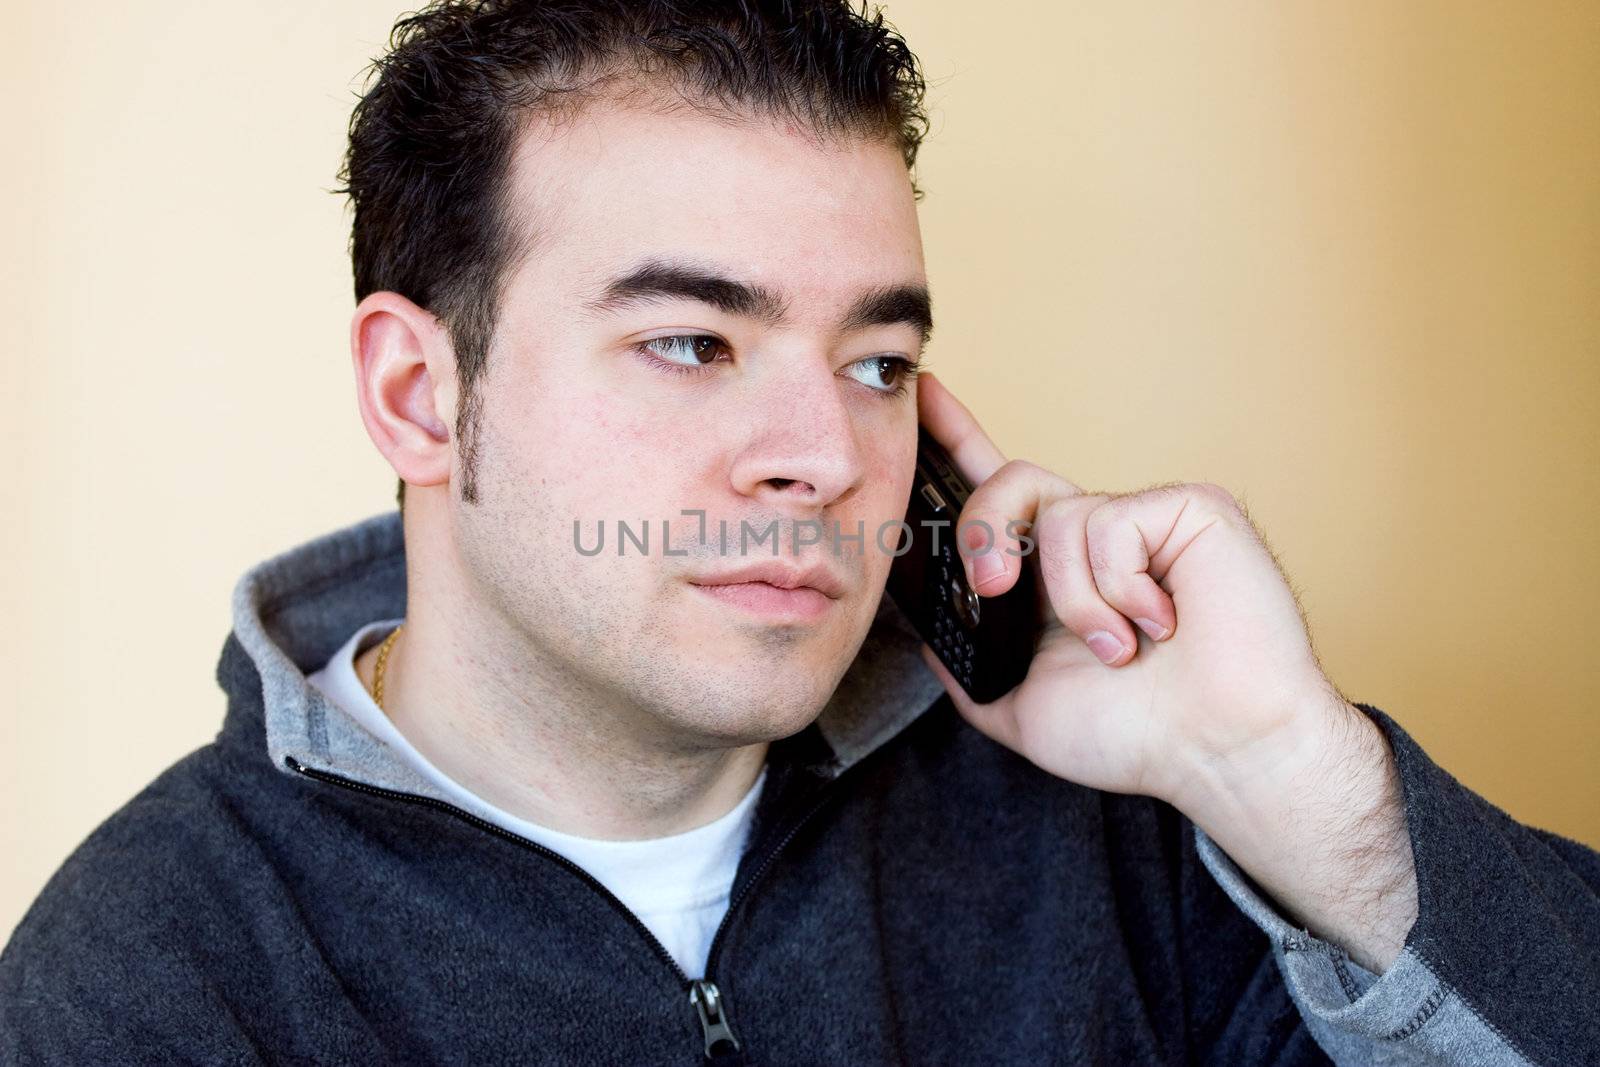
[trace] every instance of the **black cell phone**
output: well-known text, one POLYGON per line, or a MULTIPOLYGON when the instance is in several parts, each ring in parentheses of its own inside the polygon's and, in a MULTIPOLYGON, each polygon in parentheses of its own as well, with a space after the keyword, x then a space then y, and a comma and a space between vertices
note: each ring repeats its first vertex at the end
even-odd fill
MULTIPOLYGON (((1002 596, 981 597, 969 587, 956 537, 960 513, 973 489, 944 448, 920 427, 915 475, 905 515, 909 537, 902 530, 902 551, 892 564, 887 588, 896 603, 974 701, 985 704, 1007 693, 1025 678, 1041 629, 1038 600, 1037 551, 1023 554, 1021 575, 1015 585, 1002 596)), ((994 530, 995 538, 1004 538, 1006 530, 994 530)))

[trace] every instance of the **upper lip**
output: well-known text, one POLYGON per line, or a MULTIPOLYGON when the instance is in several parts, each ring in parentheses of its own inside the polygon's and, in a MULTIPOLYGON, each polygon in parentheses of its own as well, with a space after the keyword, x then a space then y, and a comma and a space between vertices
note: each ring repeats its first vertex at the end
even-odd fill
POLYGON ((775 560, 750 565, 715 574, 698 576, 690 580, 694 585, 713 586, 757 582, 761 582, 785 589, 810 587, 833 599, 839 599, 845 593, 845 584, 822 563, 813 563, 807 566, 788 565, 775 560))

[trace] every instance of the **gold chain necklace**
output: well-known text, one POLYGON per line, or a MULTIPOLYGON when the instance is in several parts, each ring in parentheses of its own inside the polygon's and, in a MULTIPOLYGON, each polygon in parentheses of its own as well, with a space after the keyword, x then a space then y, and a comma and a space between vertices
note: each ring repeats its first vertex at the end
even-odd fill
POLYGON ((372 696, 380 711, 384 710, 384 684, 385 672, 388 658, 403 626, 403 622, 391 632, 379 647, 374 667, 374 679, 372 687, 372 696))

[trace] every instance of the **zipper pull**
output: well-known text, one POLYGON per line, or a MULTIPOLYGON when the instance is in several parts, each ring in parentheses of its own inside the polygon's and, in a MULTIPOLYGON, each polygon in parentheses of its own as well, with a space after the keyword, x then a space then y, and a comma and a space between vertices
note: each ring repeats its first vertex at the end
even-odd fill
MULTIPOLYGON (((707 1060, 717 1061, 718 1057, 739 1051, 741 1047, 723 1013, 719 990, 715 984, 704 979, 691 981, 689 993, 689 1001, 696 1009, 704 1033, 704 1050, 707 1060)), ((742 1055, 737 1062, 743 1062, 742 1055)))

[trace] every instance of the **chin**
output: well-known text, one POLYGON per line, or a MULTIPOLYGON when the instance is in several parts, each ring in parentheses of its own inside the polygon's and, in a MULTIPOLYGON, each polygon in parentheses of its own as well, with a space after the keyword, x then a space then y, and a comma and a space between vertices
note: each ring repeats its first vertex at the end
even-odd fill
POLYGON ((686 727, 722 746, 733 747, 779 740, 802 730, 820 714, 832 692, 817 689, 815 673, 789 687, 779 687, 770 674, 758 679, 742 679, 725 687, 710 685, 701 689, 682 704, 676 718, 686 727))

